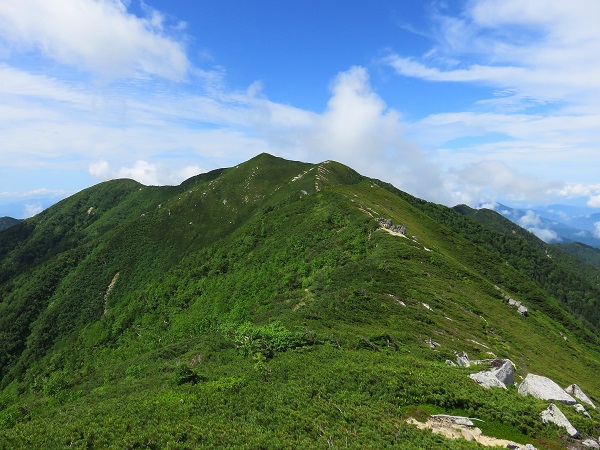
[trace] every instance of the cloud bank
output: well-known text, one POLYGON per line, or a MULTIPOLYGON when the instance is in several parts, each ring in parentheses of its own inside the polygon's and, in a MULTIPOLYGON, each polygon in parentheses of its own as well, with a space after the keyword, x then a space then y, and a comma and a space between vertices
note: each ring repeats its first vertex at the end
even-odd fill
POLYGON ((44 0, 4 0, 0 5, 0 33, 5 40, 18 49, 28 49, 36 51, 63 64, 89 71, 103 78, 112 79, 139 74, 145 74, 162 77, 172 80, 182 80, 191 66, 182 43, 168 36, 164 17, 156 11, 149 9, 147 18, 141 18, 129 13, 124 3, 118 0, 63 0, 55 2, 44 0))

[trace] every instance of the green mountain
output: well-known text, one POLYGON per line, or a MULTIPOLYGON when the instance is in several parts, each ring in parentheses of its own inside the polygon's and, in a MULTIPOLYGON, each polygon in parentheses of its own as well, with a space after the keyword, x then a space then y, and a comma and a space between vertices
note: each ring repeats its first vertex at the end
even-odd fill
MULTIPOLYGON (((563 429, 541 423, 540 413, 549 403, 520 395, 514 387, 485 389, 468 377, 483 366, 457 367, 447 364, 463 351, 473 359, 508 358, 516 365, 516 382, 530 373, 548 376, 563 387, 576 382, 596 404, 600 399, 600 353, 597 270, 573 258, 570 266, 557 256, 512 224, 511 232, 474 219, 470 214, 420 200, 333 161, 314 164, 290 161, 263 154, 235 167, 212 171, 171 187, 147 187, 130 180, 114 180, 89 188, 0 234, 0 448, 388 448, 482 448, 475 442, 449 440, 406 422, 409 416, 422 420, 435 413, 476 417, 484 434, 546 448, 563 448, 569 441, 563 429), (521 302, 529 311, 523 316, 505 301, 506 295, 521 302)), ((593 409, 587 418, 564 406, 563 411, 583 436, 598 437, 599 414, 593 409)))
POLYGON ((563 250, 569 253, 571 253, 577 256, 581 259, 585 261, 599 269, 600 269, 600 249, 595 247, 590 246, 579 242, 572 242, 568 243, 554 244, 563 250))
POLYGON ((15 218, 4 216, 6 217, 0 217, 0 231, 1 231, 15 225, 19 223, 21 221, 18 219, 13 219, 15 218))

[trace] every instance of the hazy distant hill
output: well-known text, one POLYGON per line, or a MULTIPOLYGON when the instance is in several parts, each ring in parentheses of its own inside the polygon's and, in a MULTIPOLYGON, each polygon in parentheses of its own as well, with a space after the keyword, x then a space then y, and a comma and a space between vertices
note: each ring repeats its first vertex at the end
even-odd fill
POLYGON ((0 231, 11 227, 19 223, 21 221, 20 220, 12 218, 13 217, 0 217, 0 231))
POLYGON ((554 205, 554 210, 551 206, 543 210, 524 210, 511 208, 502 204, 498 204, 494 207, 496 211, 515 223, 522 224, 547 242, 557 243, 580 242, 593 247, 600 248, 600 240, 594 234, 594 224, 600 221, 600 214, 583 214, 578 208, 570 208, 564 205, 554 205))
MULTIPOLYGON (((538 416, 548 403, 519 395, 514 388, 485 390, 467 376, 485 367, 454 367, 446 363, 464 351, 473 359, 509 358, 516 364, 516 382, 531 372, 550 377, 563 386, 576 382, 597 403, 600 399, 599 270, 550 245, 491 211, 477 211, 463 206, 453 209, 423 201, 333 161, 312 165, 262 154, 238 166, 209 172, 172 187, 147 187, 130 180, 113 180, 84 190, 0 234, 0 448, 222 448, 480 448, 476 442, 448 440, 405 423, 409 415, 422 420, 434 413, 463 415, 484 420, 476 424, 487 434, 547 448, 559 448, 569 440, 561 429, 544 425, 538 416), (529 310, 522 316, 504 297, 521 302, 529 310)), ((596 433, 600 415, 591 409, 589 419, 564 406, 563 411, 584 436, 596 433)))

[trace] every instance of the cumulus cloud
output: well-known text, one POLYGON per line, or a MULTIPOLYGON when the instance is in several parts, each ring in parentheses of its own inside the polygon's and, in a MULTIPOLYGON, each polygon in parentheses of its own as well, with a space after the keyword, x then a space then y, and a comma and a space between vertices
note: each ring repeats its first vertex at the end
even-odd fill
POLYGON ((25 204, 24 211, 24 217, 27 218, 33 217, 35 215, 41 212, 43 209, 42 205, 39 203, 27 203, 29 204, 25 204))
POLYGON ((557 235, 557 233, 549 229, 533 227, 526 229, 542 240, 547 243, 555 242, 559 242, 563 240, 557 235))
POLYGON ((493 161, 485 160, 476 163, 468 164, 461 168, 448 170, 446 178, 448 184, 455 193, 455 197, 463 203, 473 205, 483 201, 494 202, 496 198, 503 198, 515 200, 532 199, 543 199, 550 188, 556 187, 555 183, 545 182, 535 177, 520 172, 501 161, 493 161))
POLYGON ((57 3, 44 0, 4 0, 0 5, 0 36, 12 46, 33 49, 61 63, 91 72, 101 77, 111 79, 143 73, 175 80, 185 77, 190 65, 181 42, 167 35, 164 17, 159 13, 150 9, 148 18, 140 18, 128 12, 124 2, 117 0, 63 0, 57 3))
POLYGON ((560 188, 552 191, 556 194, 567 199, 581 197, 588 197, 587 205, 592 208, 600 208, 600 184, 586 184, 578 183, 576 184, 566 184, 560 188))
POLYGON ((547 227, 544 227, 540 216, 534 212, 528 209, 525 214, 518 219, 517 224, 526 229, 545 242, 549 243, 552 242, 557 242, 561 241, 561 240, 557 233, 547 227))
POLYGON ((529 210, 518 220, 518 224, 524 228, 528 229, 532 227, 539 227, 541 224, 541 220, 539 215, 530 210, 529 210))
POLYGON ((424 154, 422 149, 414 142, 405 137, 405 132, 399 113, 388 107, 381 97, 372 90, 367 70, 362 67, 354 67, 337 75, 331 86, 332 94, 328 102, 326 110, 315 119, 313 127, 308 130, 304 138, 304 145, 312 154, 324 159, 335 159, 346 164, 367 175, 380 178, 393 182, 397 187, 427 198, 434 198, 439 201, 449 201, 451 195, 446 189, 437 168, 424 154))
POLYGON ((196 165, 191 165, 175 169, 167 166, 140 160, 135 161, 131 167, 124 166, 117 169, 112 169, 109 163, 105 160, 98 160, 89 164, 89 173, 95 178, 103 180, 122 178, 128 178, 133 179, 145 185, 176 185, 189 178, 205 171, 200 167, 196 165))
POLYGON ((600 239, 600 221, 594 223, 593 236, 599 239, 600 239))

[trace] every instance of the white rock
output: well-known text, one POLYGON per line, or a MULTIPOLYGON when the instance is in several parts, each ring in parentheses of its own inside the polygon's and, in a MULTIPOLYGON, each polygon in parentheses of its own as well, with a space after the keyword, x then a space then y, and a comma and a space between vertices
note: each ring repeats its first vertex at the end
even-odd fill
POLYGON ((597 449, 600 449, 600 444, 597 440, 589 438, 582 441, 582 445, 585 447, 597 449))
POLYGON ((469 358, 466 352, 462 352, 457 355, 457 364, 460 366, 465 367, 469 367, 471 363, 469 358))
POLYGON ((525 396, 529 394, 539 399, 557 401, 569 405, 573 405, 577 403, 577 401, 557 384, 549 378, 529 373, 527 376, 519 386, 518 391, 520 394, 525 396))
POLYGON ((510 385, 514 384, 514 365, 511 360, 507 360, 497 359, 490 362, 491 369, 490 370, 494 375, 500 381, 505 385, 510 385))
POLYGON ((548 408, 541 413, 542 422, 546 423, 550 422, 556 424, 557 426, 565 428, 567 432, 571 437, 575 438, 579 436, 579 433, 568 420, 560 410, 557 406, 552 403, 548 408))
POLYGON ((591 417, 587 411, 585 410, 584 406, 578 403, 574 405, 573 406, 576 412, 583 415, 588 418, 592 418, 591 417))
POLYGON ((592 408, 596 409, 596 407, 593 403, 589 398, 578 385, 574 384, 573 384, 564 389, 569 394, 573 396, 582 402, 587 404, 591 406, 592 408))
POLYGON ((481 371, 481 372, 470 374, 469 377, 485 388, 498 387, 502 387, 500 388, 506 389, 506 385, 495 376, 493 372, 489 371, 481 371))

